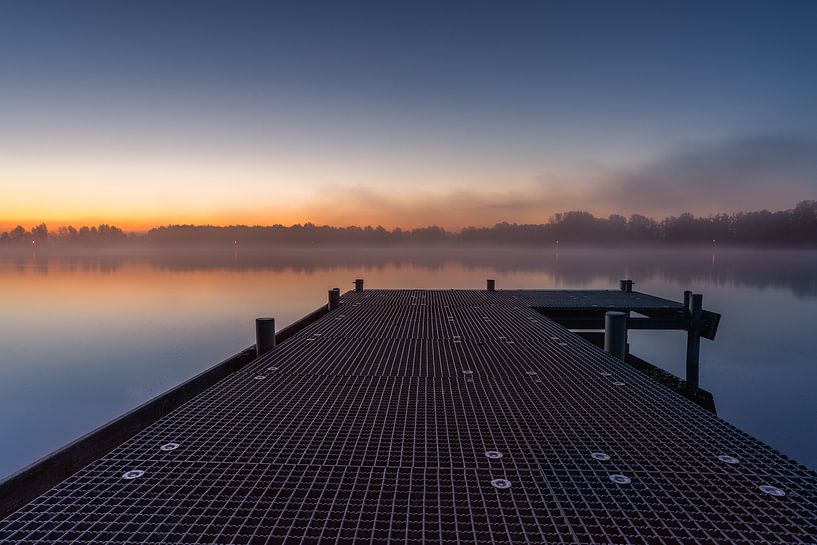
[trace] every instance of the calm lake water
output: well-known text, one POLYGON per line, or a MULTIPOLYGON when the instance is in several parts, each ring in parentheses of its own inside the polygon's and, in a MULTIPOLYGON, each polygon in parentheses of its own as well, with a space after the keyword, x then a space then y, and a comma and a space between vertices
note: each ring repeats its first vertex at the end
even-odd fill
MULTIPOLYGON (((486 278, 496 278, 498 288, 617 288, 619 278, 633 278, 637 290, 679 300, 685 288, 704 293, 704 308, 724 314, 716 342, 702 341, 701 385, 713 393, 720 416, 807 465, 817 468, 817 252, 717 250, 710 249, 677 251, 533 250, 463 250, 392 251, 366 250, 248 253, 224 252, 127 255, 115 253, 69 257, 37 254, 0 256, 0 476, 12 472, 253 343, 255 316, 274 315, 280 328, 324 304, 328 288, 350 289, 353 278, 362 277, 371 288, 484 288, 486 278)), ((631 351, 679 376, 684 372, 685 335, 680 332, 631 332, 631 351)))

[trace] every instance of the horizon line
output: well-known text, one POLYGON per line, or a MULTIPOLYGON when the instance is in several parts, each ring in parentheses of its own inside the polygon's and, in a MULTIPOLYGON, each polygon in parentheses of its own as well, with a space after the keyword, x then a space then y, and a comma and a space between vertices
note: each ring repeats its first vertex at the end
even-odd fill
POLYGON ((387 228, 381 224, 340 224, 318 223, 311 221, 306 221, 287 224, 278 222, 269 224, 251 223, 162 223, 137 229, 122 227, 115 222, 102 221, 80 222, 57 221, 53 222, 38 220, 4 222, 0 223, 0 232, 10 232, 18 227, 25 228, 28 223, 30 230, 46 224, 50 233, 54 224, 54 233, 61 228, 70 228, 97 227, 105 225, 118 228, 127 234, 143 235, 153 230, 178 227, 211 228, 225 229, 230 228, 266 228, 281 227, 288 228, 312 226, 317 228, 350 229, 382 228, 389 232, 418 230, 434 228, 453 233, 460 233, 467 229, 489 229, 501 225, 532 226, 550 225, 556 222, 558 216, 569 214, 587 214, 596 219, 607 220, 612 217, 621 217, 629 221, 632 217, 642 217, 659 223, 666 220, 687 216, 706 219, 721 216, 733 217, 738 215, 768 212, 774 214, 794 211, 799 205, 816 202, 810 199, 800 201, 791 208, 772 210, 766 208, 733 212, 721 212, 697 215, 688 211, 661 216, 638 213, 629 214, 611 213, 603 216, 584 210, 566 210, 551 214, 546 221, 535 223, 504 220, 488 225, 468 225, 461 227, 447 227, 439 223, 434 223, 409 227, 396 226, 387 228))

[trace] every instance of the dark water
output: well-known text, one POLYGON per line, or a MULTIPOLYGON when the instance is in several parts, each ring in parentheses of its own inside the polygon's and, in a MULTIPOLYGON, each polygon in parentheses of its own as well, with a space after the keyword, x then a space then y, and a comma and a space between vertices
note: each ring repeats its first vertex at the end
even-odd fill
MULTIPOLYGON (((253 343, 254 316, 275 315, 280 328, 323 304, 329 287, 351 288, 353 278, 365 277, 367 287, 483 288, 485 278, 496 277, 498 288, 616 288, 620 278, 633 278, 638 290, 680 300, 684 289, 703 292, 705 308, 724 314, 716 342, 702 341, 701 385, 714 393, 720 416, 813 468, 817 462, 817 252, 682 250, 678 251, 528 250, 314 251, 256 254, 213 251, 205 254, 126 255, 113 253, 91 256, 0 255, 0 476, 9 473, 253 343)), ((632 351, 678 375, 683 374, 685 338, 681 332, 631 332, 632 351)))

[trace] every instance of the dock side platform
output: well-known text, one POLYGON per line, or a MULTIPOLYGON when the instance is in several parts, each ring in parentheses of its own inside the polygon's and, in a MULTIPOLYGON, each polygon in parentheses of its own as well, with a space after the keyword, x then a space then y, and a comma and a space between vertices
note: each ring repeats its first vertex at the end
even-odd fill
POLYGON ((817 544, 817 474, 638 372, 542 314, 541 308, 613 308, 673 319, 686 311, 684 305, 638 293, 608 292, 614 301, 592 294, 502 290, 369 290, 342 294, 340 306, 321 316, 266 354, 223 379, 0 521, 0 543, 245 544, 480 543, 669 544, 817 544))

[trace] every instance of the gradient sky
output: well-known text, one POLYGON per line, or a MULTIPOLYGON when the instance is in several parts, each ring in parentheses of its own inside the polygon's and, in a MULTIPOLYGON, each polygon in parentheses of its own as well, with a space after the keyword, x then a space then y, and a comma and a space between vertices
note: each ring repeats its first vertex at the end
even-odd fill
POLYGON ((0 230, 15 225, 110 222, 132 230, 167 223, 283 223, 382 224, 386 227, 488 225, 501 221, 544 222, 554 212, 571 209, 656 215, 789 207, 817 194, 817 2, 417 2, 73 2, 31 1, 0 3, 0 230))

